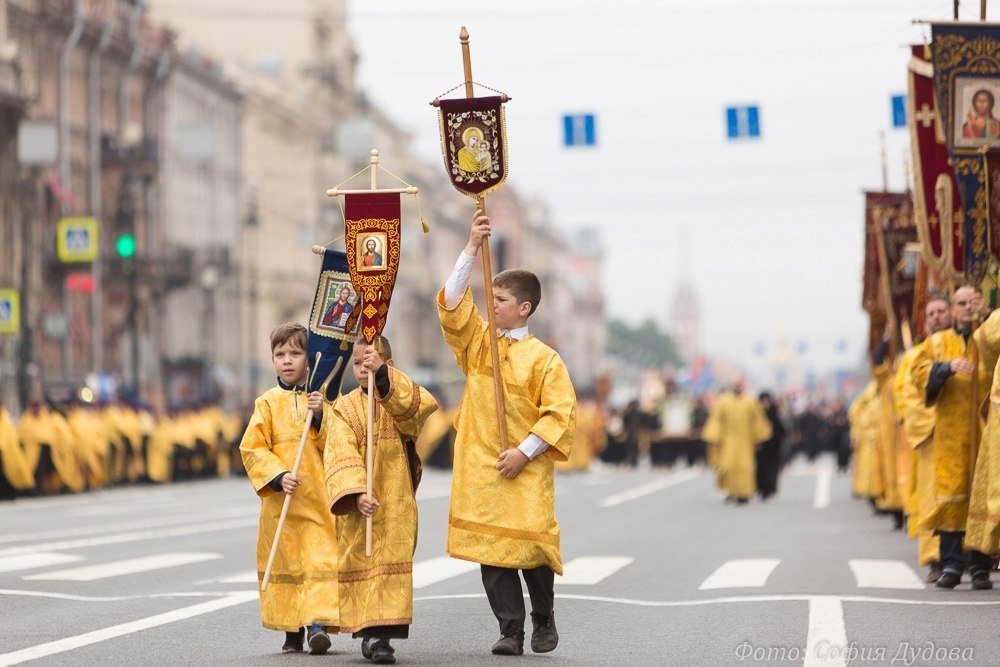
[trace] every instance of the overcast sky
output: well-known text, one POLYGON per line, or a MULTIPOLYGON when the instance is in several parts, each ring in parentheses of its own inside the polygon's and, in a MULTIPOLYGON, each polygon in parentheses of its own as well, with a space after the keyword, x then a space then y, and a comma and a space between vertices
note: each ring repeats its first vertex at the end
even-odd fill
MULTIPOLYGON (((635 323, 650 315, 666 324, 668 304, 680 280, 692 281, 703 305, 703 344, 709 352, 739 361, 751 360, 758 342, 805 342, 808 360, 820 371, 861 354, 867 323, 860 306, 863 188, 880 189, 879 131, 887 130, 890 189, 902 189, 909 142, 906 131, 891 129, 890 95, 906 93, 907 44, 929 38, 929 27, 911 24, 917 18, 949 19, 952 0, 701 0, 697 2, 516 0, 494 3, 429 0, 408 3, 349 0, 349 21, 360 56, 360 83, 370 97, 416 136, 416 149, 430 160, 440 160, 436 116, 427 101, 463 81, 457 32, 463 23, 470 30, 474 79, 514 97, 508 106, 509 180, 521 193, 542 196, 562 230, 588 225, 600 229, 606 250, 604 282, 610 314, 635 323), (725 106, 759 104, 762 138, 755 141, 726 141, 725 106), (562 114, 580 112, 597 114, 597 149, 562 147, 562 114), (848 341, 848 351, 837 353, 837 341, 848 341)), ((979 4, 965 1, 960 17, 977 19, 979 4)))

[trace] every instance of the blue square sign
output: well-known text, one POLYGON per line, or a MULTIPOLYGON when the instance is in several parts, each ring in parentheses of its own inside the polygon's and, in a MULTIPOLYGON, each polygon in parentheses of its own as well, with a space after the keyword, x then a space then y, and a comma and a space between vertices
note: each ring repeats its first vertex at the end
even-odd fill
POLYGON ((760 138, 760 115, 758 106, 734 106, 726 108, 727 138, 731 139, 748 138, 760 138))
POLYGON ((568 147, 579 146, 596 146, 596 122, 594 114, 578 114, 570 115, 568 114, 563 116, 564 134, 564 145, 568 147))

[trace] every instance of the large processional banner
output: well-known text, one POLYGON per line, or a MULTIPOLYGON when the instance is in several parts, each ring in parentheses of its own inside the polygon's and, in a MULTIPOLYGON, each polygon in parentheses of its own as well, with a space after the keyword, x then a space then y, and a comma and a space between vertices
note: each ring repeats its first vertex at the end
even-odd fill
POLYGON ((360 334, 371 345, 384 329, 399 266, 401 246, 401 215, 400 194, 393 192, 376 192, 345 195, 344 213, 345 219, 345 239, 351 280, 361 297, 360 334))
MULTIPOLYGON (((964 211, 945 141, 945 135, 935 96, 932 67, 928 45, 914 45, 908 69, 908 112, 911 140, 912 162, 914 167, 913 212, 924 262, 945 281, 957 286, 964 281, 964 211)), ((916 321, 918 332, 922 329, 916 321)))
POLYGON ((1000 120, 997 116, 996 103, 1000 96, 1000 26, 985 24, 933 24, 931 50, 935 91, 945 139, 957 181, 964 212, 964 269, 966 281, 980 285, 986 273, 988 262, 1000 244, 1000 161, 996 158, 1000 147, 1000 120))
POLYGON ((912 200, 909 193, 877 192, 865 192, 865 255, 862 306, 871 316, 871 342, 873 346, 881 337, 889 306, 896 322, 901 324, 905 322, 912 331, 914 324, 914 298, 918 268, 918 256, 907 251, 917 240, 917 231, 914 221, 912 200))
POLYGON ((467 196, 480 197, 495 191, 502 186, 507 176, 507 149, 505 139, 504 96, 446 99, 439 100, 439 125, 445 168, 454 187, 467 196))

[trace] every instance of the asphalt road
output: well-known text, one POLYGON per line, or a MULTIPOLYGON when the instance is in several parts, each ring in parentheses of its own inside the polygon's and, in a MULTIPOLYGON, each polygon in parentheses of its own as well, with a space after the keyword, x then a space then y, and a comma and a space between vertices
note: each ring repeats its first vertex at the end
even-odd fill
MULTIPOLYGON (((410 639, 396 642, 399 664, 523 663, 545 665, 667 664, 676 665, 827 665, 1000 664, 1000 591, 973 592, 966 581, 956 591, 940 591, 923 584, 914 544, 861 501, 850 497, 850 478, 833 474, 828 460, 812 466, 800 462, 782 476, 778 498, 741 507, 724 504, 708 471, 600 469, 558 477, 557 506, 566 574, 556 587, 556 617, 562 643, 554 653, 513 658, 492 656, 488 650, 498 634, 475 566, 445 557, 445 534, 450 476, 429 470, 420 491, 420 535, 415 562, 415 620, 410 639)), ((360 641, 335 636, 329 656, 281 655, 282 634, 262 629, 258 615, 254 555, 258 502, 244 478, 151 487, 128 487, 72 496, 18 500, 0 504, 0 666, 28 661, 51 665, 368 664, 360 654, 360 641)))

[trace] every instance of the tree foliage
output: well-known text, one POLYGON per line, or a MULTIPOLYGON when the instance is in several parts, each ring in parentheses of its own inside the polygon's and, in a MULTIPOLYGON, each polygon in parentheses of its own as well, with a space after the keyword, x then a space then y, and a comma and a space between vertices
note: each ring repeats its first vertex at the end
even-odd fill
POLYGON ((673 340, 667 333, 663 332, 652 318, 648 318, 639 326, 631 326, 620 320, 615 319, 610 321, 608 327, 608 355, 623 357, 631 361, 659 368, 670 365, 679 366, 681 361, 673 340))

